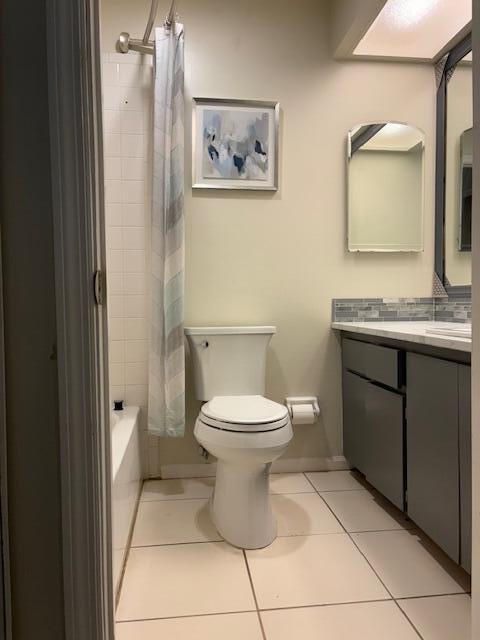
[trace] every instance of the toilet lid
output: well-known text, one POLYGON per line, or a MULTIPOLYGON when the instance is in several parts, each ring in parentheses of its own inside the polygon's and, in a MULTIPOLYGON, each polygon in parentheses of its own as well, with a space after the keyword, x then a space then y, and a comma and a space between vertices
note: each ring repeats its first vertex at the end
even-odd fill
POLYGON ((289 418, 288 409, 282 405, 257 395, 258 396, 216 396, 201 408, 201 420, 207 424, 228 430, 237 431, 263 431, 276 429, 286 424, 289 418))

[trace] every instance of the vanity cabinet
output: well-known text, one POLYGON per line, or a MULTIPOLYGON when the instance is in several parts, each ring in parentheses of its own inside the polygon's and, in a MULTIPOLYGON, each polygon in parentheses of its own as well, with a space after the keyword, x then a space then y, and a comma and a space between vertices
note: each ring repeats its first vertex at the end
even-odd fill
POLYGON ((420 354, 406 343, 378 344, 356 338, 343 337, 342 344, 344 431, 344 454, 350 464, 364 474, 368 482, 402 510, 455 561, 470 572, 471 550, 471 371, 469 364, 455 361, 455 352, 446 355, 444 350, 428 350, 420 354))
POLYGON ((418 354, 408 353, 407 358, 407 463, 407 511, 412 520, 455 560, 459 560, 459 520, 460 516, 459 495, 459 438, 458 415, 458 367, 456 363, 418 354))
POLYGON ((386 348, 358 341, 345 339, 343 347, 344 449, 346 458, 365 475, 368 481, 400 509, 404 509, 404 395, 398 388, 401 383, 398 350, 386 348))

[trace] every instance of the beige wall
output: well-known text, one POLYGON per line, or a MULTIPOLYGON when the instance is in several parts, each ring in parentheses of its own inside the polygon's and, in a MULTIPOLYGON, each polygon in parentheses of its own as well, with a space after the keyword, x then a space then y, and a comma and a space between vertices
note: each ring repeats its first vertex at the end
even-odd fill
MULTIPOLYGON (((340 365, 338 340, 329 327, 332 297, 426 296, 431 294, 433 259, 433 202, 435 91, 432 67, 397 63, 333 62, 328 49, 328 6, 319 0, 306 0, 295 3, 288 0, 229 2, 222 0, 182 0, 179 7, 186 34, 186 324, 273 323, 279 328, 269 352, 267 394, 281 403, 286 395, 318 394, 323 415, 317 425, 298 427, 287 457, 328 457, 342 452, 340 365), (356 122, 407 121, 426 133, 426 208, 424 253, 416 254, 346 254, 346 134, 356 122), (191 96, 276 100, 281 103, 280 188, 277 193, 191 192, 191 96)), ((149 0, 103 0, 103 50, 113 50, 118 33, 125 30, 136 36, 143 34, 149 0)), ((162 465, 200 462, 191 429, 199 406, 192 399, 191 375, 188 380, 189 425, 184 440, 163 440, 160 445, 162 465)))
POLYGON ((408 151, 374 151, 359 149, 350 159, 348 169, 348 194, 349 250, 378 251, 417 251, 423 248, 423 146, 418 144, 415 149, 408 151))
POLYGON ((445 268, 447 277, 452 285, 467 285, 471 283, 472 269, 471 252, 462 252, 458 251, 459 241, 460 207, 460 180, 461 136, 464 131, 472 127, 473 121, 473 104, 472 67, 468 65, 458 65, 448 85, 447 103, 446 160, 445 228, 445 268))

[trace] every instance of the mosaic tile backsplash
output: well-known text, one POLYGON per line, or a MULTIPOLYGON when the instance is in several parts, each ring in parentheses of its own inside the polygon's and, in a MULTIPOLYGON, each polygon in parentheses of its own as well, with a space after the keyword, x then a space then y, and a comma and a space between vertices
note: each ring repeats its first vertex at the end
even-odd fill
POLYGON ((400 321, 430 321, 434 320, 465 323, 471 322, 471 298, 460 298, 456 297, 447 299, 423 298, 356 298, 332 299, 332 320, 337 322, 400 321))

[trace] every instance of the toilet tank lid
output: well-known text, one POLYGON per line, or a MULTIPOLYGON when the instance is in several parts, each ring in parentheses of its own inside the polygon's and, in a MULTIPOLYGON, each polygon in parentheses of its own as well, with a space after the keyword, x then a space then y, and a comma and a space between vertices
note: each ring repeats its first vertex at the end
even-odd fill
POLYGON ((210 326, 208 327, 185 327, 184 330, 185 335, 224 335, 247 334, 276 334, 276 326, 210 326))

